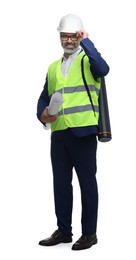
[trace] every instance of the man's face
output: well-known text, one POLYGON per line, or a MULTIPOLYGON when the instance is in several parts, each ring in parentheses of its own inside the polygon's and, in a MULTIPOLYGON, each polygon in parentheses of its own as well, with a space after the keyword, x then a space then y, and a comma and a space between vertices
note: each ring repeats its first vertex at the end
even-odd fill
POLYGON ((67 53, 71 54, 75 52, 78 48, 80 43, 79 40, 79 38, 76 33, 65 33, 61 32, 60 35, 61 44, 63 48, 65 53, 67 53))

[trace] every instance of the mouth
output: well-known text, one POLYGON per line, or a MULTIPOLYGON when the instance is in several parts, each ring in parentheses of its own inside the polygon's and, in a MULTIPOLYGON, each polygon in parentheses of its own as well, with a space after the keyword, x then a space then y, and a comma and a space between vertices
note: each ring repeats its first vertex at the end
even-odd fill
POLYGON ((75 46, 71 44, 67 44, 69 45, 65 45, 65 48, 74 48, 75 46))

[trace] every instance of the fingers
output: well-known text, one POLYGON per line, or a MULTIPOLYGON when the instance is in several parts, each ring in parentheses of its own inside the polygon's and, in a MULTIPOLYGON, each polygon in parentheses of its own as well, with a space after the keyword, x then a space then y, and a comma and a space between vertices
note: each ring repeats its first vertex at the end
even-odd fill
POLYGON ((88 37, 89 36, 87 32, 83 29, 77 32, 77 36, 79 37, 80 41, 88 37))
POLYGON ((48 116, 48 118, 46 118, 46 122, 48 123, 52 123, 53 122, 57 119, 58 115, 53 115, 55 116, 48 116))
POLYGON ((46 107, 41 115, 41 116, 40 120, 44 123, 51 123, 55 121, 57 119, 58 115, 58 114, 52 116, 48 114, 48 107, 46 107))

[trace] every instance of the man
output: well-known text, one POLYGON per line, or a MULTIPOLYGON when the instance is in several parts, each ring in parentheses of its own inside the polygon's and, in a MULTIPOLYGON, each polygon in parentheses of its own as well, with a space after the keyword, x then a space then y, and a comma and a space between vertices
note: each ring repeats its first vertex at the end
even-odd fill
POLYGON ((79 250, 86 249, 97 243, 97 224, 98 202, 98 193, 96 177, 96 160, 97 140, 98 128, 99 108, 98 99, 100 87, 100 78, 106 76, 109 71, 109 67, 95 47, 92 41, 88 38, 88 34, 83 28, 82 20, 77 15, 69 14, 61 18, 58 30, 60 34, 60 39, 64 52, 63 57, 49 66, 46 81, 42 92, 39 98, 37 108, 37 118, 44 124, 51 123, 51 157, 53 173, 55 211, 57 219, 57 224, 58 228, 50 237, 39 242, 39 245, 46 246, 52 246, 61 243, 67 243, 72 242, 72 205, 73 201, 72 184, 72 169, 74 168, 77 174, 81 191, 82 211, 81 221, 82 231, 81 237, 72 245, 72 250, 79 250), (64 101, 61 106, 58 114, 51 116, 48 113, 48 107, 52 94, 56 92, 62 93, 64 101), (91 105, 84 84, 81 69, 81 65, 82 57, 84 60, 84 73, 90 92, 92 99, 91 105))

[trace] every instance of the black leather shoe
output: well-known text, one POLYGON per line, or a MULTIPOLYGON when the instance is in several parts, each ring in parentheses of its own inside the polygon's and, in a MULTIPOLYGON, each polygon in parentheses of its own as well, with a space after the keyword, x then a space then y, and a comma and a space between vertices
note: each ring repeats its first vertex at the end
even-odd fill
POLYGON ((72 242, 72 237, 68 235, 64 235, 61 231, 57 230, 48 238, 43 240, 42 239, 39 243, 39 245, 44 246, 51 246, 56 245, 60 243, 68 243, 72 242))
POLYGON ((96 234, 92 235, 89 235, 85 236, 87 235, 83 235, 79 238, 80 239, 76 241, 74 245, 73 243, 72 250, 81 250, 90 248, 91 246, 96 244, 97 242, 97 238, 96 234))

